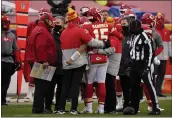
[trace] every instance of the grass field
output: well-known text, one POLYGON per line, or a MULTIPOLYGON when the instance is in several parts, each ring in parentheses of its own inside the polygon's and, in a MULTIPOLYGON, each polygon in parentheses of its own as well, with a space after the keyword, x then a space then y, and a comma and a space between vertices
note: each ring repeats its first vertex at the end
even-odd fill
MULTIPOLYGON (((70 117, 74 116, 79 117, 121 117, 126 117, 122 113, 114 114, 102 114, 104 115, 96 114, 83 114, 75 115, 71 115, 68 113, 64 114, 66 115, 49 114, 32 114, 31 112, 32 108, 31 104, 25 104, 25 105, 20 103, 18 104, 11 104, 8 106, 3 106, 2 109, 2 113, 1 111, 2 117, 58 117, 62 116, 63 117, 70 117)), ((172 117, 172 100, 161 100, 159 101, 161 108, 162 108, 166 109, 158 116, 159 118, 159 116, 164 117, 172 117)), ((147 104, 148 103, 144 102, 140 104, 140 110, 141 112, 137 115, 131 116, 130 114, 130 117, 136 117, 140 116, 149 117, 151 117, 147 115, 148 111, 147 110, 147 104)), ((78 109, 80 111, 84 108, 84 104, 82 103, 80 103, 78 109)), ((93 109, 96 110, 97 106, 97 103, 94 103, 93 105, 93 109)), ((67 104, 66 109, 66 110, 70 110, 70 104, 67 104)))

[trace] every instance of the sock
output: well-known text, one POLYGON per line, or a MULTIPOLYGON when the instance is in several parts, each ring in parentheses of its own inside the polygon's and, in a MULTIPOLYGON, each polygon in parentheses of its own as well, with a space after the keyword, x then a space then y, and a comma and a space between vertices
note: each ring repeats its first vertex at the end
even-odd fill
POLYGON ((87 84, 86 91, 86 95, 87 101, 86 99, 87 103, 88 103, 92 102, 93 90, 93 84, 87 84))
POLYGON ((92 102, 88 103, 87 102, 87 107, 88 109, 92 109, 92 102))
POLYGON ((152 107, 152 103, 150 95, 147 88, 145 84, 143 84, 143 88, 147 101, 149 106, 152 107))
POLYGON ((98 109, 104 109, 104 104, 99 104, 98 109))
POLYGON ((115 83, 116 91, 116 95, 120 97, 121 95, 122 97, 122 89, 120 84, 120 80, 117 80, 116 78, 115 83))
POLYGON ((122 100, 122 95, 118 96, 117 97, 117 105, 122 106, 123 105, 122 100))
POLYGON ((104 104, 106 95, 105 83, 98 83, 98 87, 97 92, 98 90, 98 95, 99 101, 98 99, 99 103, 100 104, 104 104))
POLYGON ((32 85, 31 87, 29 83, 28 88, 27 98, 32 98, 33 90, 34 92, 34 87, 32 85))

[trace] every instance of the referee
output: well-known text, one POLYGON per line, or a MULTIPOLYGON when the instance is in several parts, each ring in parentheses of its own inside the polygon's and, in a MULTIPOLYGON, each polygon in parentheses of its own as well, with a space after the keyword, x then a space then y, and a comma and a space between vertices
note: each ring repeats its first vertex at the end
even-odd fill
POLYGON ((141 79, 143 80, 150 94, 152 103, 153 105, 153 110, 148 114, 151 115, 156 115, 160 114, 160 110, 158 108, 158 100, 157 98, 155 89, 152 82, 151 75, 150 66, 152 62, 154 57, 153 56, 154 53, 151 39, 148 37, 141 27, 141 23, 139 20, 135 19, 130 22, 129 28, 132 35, 130 43, 130 48, 131 48, 130 52, 131 64, 131 80, 132 78, 131 85, 131 106, 135 109, 135 113, 133 114, 137 114, 138 113, 139 105, 139 97, 140 85, 141 79))

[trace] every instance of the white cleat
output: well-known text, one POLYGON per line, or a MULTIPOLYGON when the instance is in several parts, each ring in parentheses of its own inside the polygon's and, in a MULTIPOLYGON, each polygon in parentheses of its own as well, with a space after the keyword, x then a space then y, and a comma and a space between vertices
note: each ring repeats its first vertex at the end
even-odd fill
POLYGON ((85 114, 89 113, 87 114, 92 114, 93 113, 92 109, 87 109, 89 108, 85 107, 84 108, 81 112, 81 113, 85 114))
POLYGON ((95 113, 100 114, 104 114, 104 109, 97 109, 97 111, 95 111, 95 113))
MULTIPOLYGON (((148 109, 147 110, 151 112, 152 111, 152 107, 148 106, 148 109)), ((157 108, 161 111, 163 111, 165 110, 161 108, 157 108)))
POLYGON ((31 97, 25 97, 24 100, 24 102, 33 102, 33 98, 31 97))
POLYGON ((116 111, 121 112, 123 111, 123 105, 118 104, 116 107, 116 111))

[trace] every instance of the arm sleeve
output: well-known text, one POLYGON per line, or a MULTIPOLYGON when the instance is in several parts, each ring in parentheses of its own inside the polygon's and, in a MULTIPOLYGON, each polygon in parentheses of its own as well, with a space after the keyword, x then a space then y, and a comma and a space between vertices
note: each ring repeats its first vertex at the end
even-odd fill
POLYGON ((46 38, 47 38, 44 34, 40 33, 42 34, 39 34, 35 40, 36 40, 36 57, 38 62, 43 62, 41 63, 46 62, 48 62, 48 56, 46 55, 48 55, 46 51, 46 46, 45 48, 47 41, 46 43, 46 38))
POLYGON ((146 35, 144 43, 144 55, 146 62, 146 66, 145 64, 146 68, 149 68, 151 66, 153 55, 153 47, 151 43, 151 39, 149 39, 146 35))
POLYGON ((169 58, 170 57, 172 57, 172 34, 170 37, 170 40, 168 44, 169 44, 168 47, 169 58))
POLYGON ((163 42, 161 37, 158 32, 155 31, 155 35, 154 33, 153 37, 155 41, 156 46, 158 47, 162 46, 163 48, 163 42))
POLYGON ((16 50, 20 48, 18 47, 15 35, 13 33, 13 45, 12 46, 14 52, 16 50))

